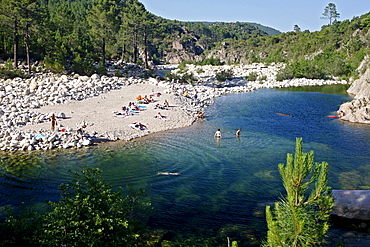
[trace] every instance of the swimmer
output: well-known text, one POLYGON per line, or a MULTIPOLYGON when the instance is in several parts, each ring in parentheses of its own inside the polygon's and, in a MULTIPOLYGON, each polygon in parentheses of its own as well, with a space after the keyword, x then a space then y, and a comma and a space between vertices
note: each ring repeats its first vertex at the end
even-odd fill
POLYGON ((214 137, 218 138, 222 138, 222 135, 220 129, 219 129, 215 132, 214 137))
POLYGON ((163 172, 158 172, 157 175, 172 175, 176 176, 181 175, 181 173, 177 173, 163 172))

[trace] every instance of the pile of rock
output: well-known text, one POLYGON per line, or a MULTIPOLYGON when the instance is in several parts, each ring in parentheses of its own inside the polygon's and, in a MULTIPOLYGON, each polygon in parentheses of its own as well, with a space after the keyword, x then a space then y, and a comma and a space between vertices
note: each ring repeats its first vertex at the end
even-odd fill
POLYGON ((66 131, 66 132, 51 133, 48 131, 28 131, 30 132, 12 131, 0 131, 0 150, 4 151, 25 150, 31 151, 32 150, 46 150, 56 148, 70 148, 74 147, 78 148, 91 145, 94 141, 94 136, 86 135, 86 136, 73 132, 66 131))
POLYGON ((253 90, 264 88, 279 88, 288 87, 311 86, 317 86, 337 84, 348 84, 348 82, 344 80, 339 81, 337 80, 310 79, 302 78, 296 78, 288 80, 276 81, 276 76, 279 70, 285 66, 282 64, 272 64, 268 66, 264 64, 256 64, 249 65, 234 65, 212 66, 208 65, 202 66, 198 66, 191 64, 186 65, 186 70, 175 69, 171 67, 172 71, 171 73, 181 76, 187 73, 191 73, 197 79, 198 83, 212 87, 239 87, 225 91, 234 91, 247 92, 253 90), (215 78, 218 72, 229 70, 233 71, 233 79, 222 82, 218 82, 215 78), (255 73, 257 76, 257 80, 253 81, 246 80, 251 73, 255 73))

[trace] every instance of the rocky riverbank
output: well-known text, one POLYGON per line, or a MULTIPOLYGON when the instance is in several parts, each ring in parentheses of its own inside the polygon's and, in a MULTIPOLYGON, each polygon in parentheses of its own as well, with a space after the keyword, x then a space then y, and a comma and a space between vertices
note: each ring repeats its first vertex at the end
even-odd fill
MULTIPOLYGON (((214 98, 225 94, 246 92, 263 88, 276 88, 296 86, 306 86, 336 84, 345 84, 345 81, 296 79, 279 82, 274 80, 274 74, 278 69, 274 66, 254 65, 249 67, 233 66, 227 67, 238 71, 234 80, 219 83, 214 78, 215 72, 226 67, 214 66, 202 67, 203 72, 197 74, 200 83, 195 85, 175 83, 164 80, 160 81, 153 78, 143 79, 135 76, 125 77, 112 77, 93 75, 91 77, 75 75, 71 76, 47 74, 40 74, 30 79, 0 80, 0 124, 0 149, 4 151, 25 150, 44 150, 56 148, 67 148, 88 146, 98 142, 122 140, 129 140, 155 132, 184 127, 191 125, 199 116, 199 112, 203 112, 205 107, 213 103, 214 98), (159 95, 156 99, 157 103, 163 104, 164 100, 169 100, 171 107, 161 113, 167 116, 165 121, 153 119, 158 110, 151 104, 145 106, 145 110, 126 118, 119 118, 114 114, 121 111, 121 107, 134 100, 137 95, 148 95, 153 93, 159 95), (266 80, 260 81, 250 81, 243 79, 245 72, 256 71, 266 76, 266 80), (49 116, 52 113, 56 114, 58 123, 56 132, 49 131, 49 116), (130 127, 131 122, 143 122, 149 127, 145 130, 137 130, 130 127), (82 125, 86 126, 83 135, 76 130, 82 125)), ((199 68, 194 67, 189 69, 200 72, 199 68)))
POLYGON ((340 116, 342 120, 346 120, 352 122, 362 123, 366 124, 370 124, 370 68, 369 66, 370 62, 370 58, 366 57, 363 62, 358 69, 359 72, 364 71, 361 75, 359 79, 355 80, 349 89, 347 90, 349 94, 354 95, 354 99, 350 102, 347 102, 341 105, 338 111, 338 115, 340 116))

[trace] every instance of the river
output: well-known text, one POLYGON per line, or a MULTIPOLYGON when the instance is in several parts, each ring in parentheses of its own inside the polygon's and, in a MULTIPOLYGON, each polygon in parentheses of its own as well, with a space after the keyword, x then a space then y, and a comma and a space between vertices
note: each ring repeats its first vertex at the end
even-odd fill
POLYGON ((316 162, 329 162, 329 185, 334 189, 370 189, 370 126, 346 122, 327 116, 334 115, 341 103, 351 100, 349 96, 326 87, 307 90, 285 90, 265 89, 247 93, 226 95, 216 99, 214 104, 206 109, 205 118, 186 128, 157 133, 134 141, 109 143, 86 149, 47 151, 28 153, 2 154, 0 161, 0 206, 18 206, 22 202, 42 202, 46 200, 58 200, 60 196, 59 185, 69 181, 73 177, 67 170, 80 171, 84 166, 101 168, 104 179, 115 187, 129 185, 136 189, 142 188, 146 189, 154 210, 149 222, 152 228, 168 229, 172 238, 179 235, 203 237, 207 238, 221 233, 240 234, 235 238, 246 237, 244 246, 257 245, 266 235, 266 225, 264 215, 265 206, 277 201, 284 192, 277 168, 278 163, 285 163, 286 153, 294 153, 296 137, 303 137, 303 152, 314 151, 316 162), (223 137, 220 141, 214 140, 213 135, 217 128, 221 130, 223 137), (159 172, 182 173, 177 176, 158 175, 159 172), (238 128, 242 129, 240 138, 235 137, 235 133, 238 128), (276 114, 283 113, 293 117, 276 114))

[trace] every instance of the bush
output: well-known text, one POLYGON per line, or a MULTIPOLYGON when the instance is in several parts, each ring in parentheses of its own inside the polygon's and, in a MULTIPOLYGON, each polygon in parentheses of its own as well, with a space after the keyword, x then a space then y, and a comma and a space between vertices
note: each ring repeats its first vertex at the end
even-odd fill
POLYGON ((77 55, 77 56, 73 61, 71 68, 72 71, 79 74, 80 75, 86 75, 91 76, 96 70, 94 66, 93 65, 93 61, 88 59, 82 59, 80 55, 77 55))
POLYGON ((262 75, 259 79, 260 81, 264 81, 267 80, 267 76, 266 75, 262 75))
POLYGON ((107 70, 105 65, 103 61, 100 61, 97 68, 96 69, 96 73, 98 73, 100 75, 107 75, 107 70))
POLYGON ((188 71, 186 64, 187 66, 188 62, 184 61, 182 62, 178 65, 179 73, 183 73, 187 72, 187 69, 188 71))
POLYGON ((59 202, 49 202, 50 208, 41 214, 34 211, 17 216, 9 215, 2 224, 2 232, 0 243, 4 243, 7 246, 106 246, 135 246, 138 238, 145 228, 146 213, 148 208, 148 204, 142 202, 144 191, 134 192, 130 190, 127 196, 123 197, 121 191, 113 192, 110 185, 106 184, 101 178, 99 169, 92 169, 86 168, 80 173, 75 173, 72 182, 61 185, 62 197, 59 202))
POLYGON ((284 68, 279 70, 276 76, 276 80, 279 81, 281 81, 291 79, 293 78, 293 74, 290 68, 286 68, 286 67, 284 68))
POLYGON ((12 59, 8 59, 5 63, 3 67, 0 67, 0 78, 3 79, 13 79, 17 77, 24 78, 29 78, 30 76, 24 73, 23 73, 21 69, 14 69, 13 66, 13 61, 12 59))
POLYGON ((215 74, 217 75, 215 76, 216 80, 220 82, 222 81, 231 80, 233 77, 233 73, 232 69, 228 69, 230 70, 224 70, 215 74))
POLYGON ((46 54, 44 62, 46 69, 47 69, 53 72, 57 73, 61 73, 65 71, 66 69, 65 65, 65 61, 63 57, 61 56, 53 58, 52 56, 46 54))
POLYGON ((181 82, 189 83, 190 84, 198 80, 194 77, 193 73, 186 73, 182 75, 179 80, 181 82))
POLYGON ((250 73, 246 76, 243 78, 250 81, 256 81, 258 76, 257 72, 252 72, 250 73))
POLYGON ((195 63, 198 65, 207 65, 218 66, 223 65, 223 64, 220 59, 221 58, 217 58, 211 57, 212 58, 206 58, 201 61, 202 62, 195 63))

